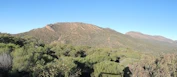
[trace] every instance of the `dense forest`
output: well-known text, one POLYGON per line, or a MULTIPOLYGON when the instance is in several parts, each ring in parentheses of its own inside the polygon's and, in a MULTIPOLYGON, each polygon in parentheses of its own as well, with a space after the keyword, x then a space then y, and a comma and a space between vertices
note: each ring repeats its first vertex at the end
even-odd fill
POLYGON ((156 55, 148 53, 135 51, 129 48, 114 48, 116 49, 108 48, 103 48, 84 46, 76 46, 67 44, 63 44, 55 42, 48 44, 43 43, 43 41, 39 40, 34 37, 27 36, 21 37, 15 36, 8 34, 1 33, 0 36, 0 77, 177 77, 177 57, 176 53, 165 53, 167 54, 162 53, 156 54, 156 55))

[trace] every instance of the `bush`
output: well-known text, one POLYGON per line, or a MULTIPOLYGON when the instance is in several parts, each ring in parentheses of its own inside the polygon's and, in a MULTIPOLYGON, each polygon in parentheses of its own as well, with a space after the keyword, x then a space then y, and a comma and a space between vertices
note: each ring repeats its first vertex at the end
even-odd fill
POLYGON ((124 66, 119 65, 118 63, 108 61, 105 61, 98 63, 94 65, 94 76, 97 77, 122 77, 123 76, 123 72, 124 66))

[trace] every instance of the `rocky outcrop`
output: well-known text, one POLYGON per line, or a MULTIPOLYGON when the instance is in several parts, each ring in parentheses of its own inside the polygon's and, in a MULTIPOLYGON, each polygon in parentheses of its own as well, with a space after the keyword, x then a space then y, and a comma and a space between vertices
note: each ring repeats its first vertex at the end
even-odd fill
POLYGON ((51 26, 53 25, 47 25, 45 28, 51 31, 55 32, 55 31, 51 26))
POLYGON ((0 70, 1 68, 0 72, 5 71, 9 71, 7 70, 11 69, 12 63, 12 58, 9 54, 3 53, 1 54, 0 55, 0 70))

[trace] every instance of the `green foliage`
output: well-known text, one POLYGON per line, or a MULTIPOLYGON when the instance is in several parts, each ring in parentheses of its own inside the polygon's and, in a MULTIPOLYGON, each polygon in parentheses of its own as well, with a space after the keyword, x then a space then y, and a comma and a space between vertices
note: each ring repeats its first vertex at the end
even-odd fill
POLYGON ((15 49, 19 47, 19 46, 16 45, 11 43, 6 44, 2 43, 0 43, 0 54, 5 53, 9 53, 13 51, 15 49))
POLYGON ((98 50, 98 51, 93 53, 92 55, 88 55, 86 58, 88 62, 95 63, 97 63, 102 61, 111 60, 111 57, 107 55, 109 54, 107 53, 105 53, 98 50))
POLYGON ((51 56, 47 47, 37 47, 33 45, 29 44, 30 45, 27 45, 21 48, 17 49, 13 52, 11 53, 13 58, 13 69, 11 70, 21 72, 23 71, 31 73, 31 72, 35 72, 34 68, 43 66, 53 61, 54 59, 55 58, 51 56))
POLYGON ((75 67, 77 67, 76 63, 75 65, 73 61, 75 61, 71 59, 73 58, 63 57, 59 59, 54 61, 42 66, 41 65, 37 65, 37 66, 33 68, 34 73, 33 74, 34 76, 43 77, 49 77, 47 76, 53 77, 57 77, 55 76, 60 77, 66 77, 75 76, 79 76, 80 72, 80 70, 75 67))
POLYGON ((118 63, 108 61, 104 61, 99 63, 98 62, 95 66, 94 64, 94 76, 97 77, 122 77, 123 76, 123 72, 124 66, 119 65, 118 63))
POLYGON ((86 56, 86 52, 84 51, 88 48, 86 47, 81 48, 83 47, 75 47, 71 45, 62 44, 58 43, 54 43, 51 45, 52 49, 50 50, 56 51, 56 55, 59 56, 65 56, 78 57, 85 57, 86 56))
POLYGON ((21 46, 23 46, 25 42, 24 43, 24 39, 12 36, 9 34, 0 34, 0 43, 5 43, 6 44, 10 43, 15 44, 21 46))
POLYGON ((109 49, 111 48, 96 48, 85 46, 76 46, 65 44, 57 43, 45 44, 41 41, 33 37, 28 36, 20 37, 12 36, 8 34, 0 34, 0 72, 3 76, 4 77, 22 77, 26 76, 31 77, 131 77, 167 77, 176 77, 177 75, 177 55, 176 53, 172 54, 164 54, 156 56, 149 54, 141 52, 134 51, 133 49, 127 48, 109 49))

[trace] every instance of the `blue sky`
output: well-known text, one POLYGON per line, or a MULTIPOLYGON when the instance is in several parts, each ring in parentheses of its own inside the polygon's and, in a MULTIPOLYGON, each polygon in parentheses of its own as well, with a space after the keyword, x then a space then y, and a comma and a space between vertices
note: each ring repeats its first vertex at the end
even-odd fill
POLYGON ((39 28, 43 27, 47 24, 59 22, 83 22, 98 25, 96 26, 104 27, 104 28, 108 27, 122 33, 125 33, 129 31, 136 31, 141 32, 146 34, 157 35, 161 35, 172 39, 177 40, 177 0, 0 0, 0 32, 14 33, 18 33, 28 31, 35 28, 39 28))

